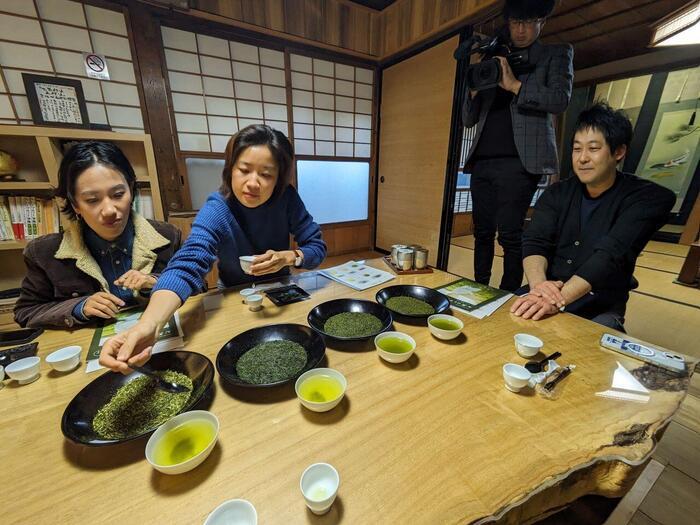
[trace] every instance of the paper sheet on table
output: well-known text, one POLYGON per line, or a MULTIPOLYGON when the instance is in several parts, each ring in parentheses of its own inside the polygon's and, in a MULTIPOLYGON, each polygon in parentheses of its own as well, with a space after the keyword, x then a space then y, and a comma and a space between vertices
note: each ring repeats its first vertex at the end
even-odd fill
POLYGON ((351 261, 345 264, 318 271, 320 274, 344 285, 359 291, 365 290, 394 279, 394 275, 388 272, 366 265, 362 262, 356 261, 351 261))
POLYGON ((643 403, 649 402, 649 390, 645 387, 625 368, 618 361, 617 368, 614 373, 611 388, 605 391, 596 393, 597 396, 643 403))

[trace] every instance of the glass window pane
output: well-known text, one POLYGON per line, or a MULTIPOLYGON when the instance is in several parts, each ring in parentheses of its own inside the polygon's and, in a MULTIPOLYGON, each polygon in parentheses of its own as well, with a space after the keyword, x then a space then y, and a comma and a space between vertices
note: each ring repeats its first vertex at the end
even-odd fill
POLYGON ((368 219, 369 171, 369 162, 309 161, 297 161, 297 171, 298 191, 306 207, 317 223, 323 224, 363 220, 368 219))
POLYGON ((224 159, 186 158, 186 166, 191 198, 193 209, 197 210, 201 208, 205 202, 209 194, 218 190, 221 184, 221 177, 224 164, 224 159))

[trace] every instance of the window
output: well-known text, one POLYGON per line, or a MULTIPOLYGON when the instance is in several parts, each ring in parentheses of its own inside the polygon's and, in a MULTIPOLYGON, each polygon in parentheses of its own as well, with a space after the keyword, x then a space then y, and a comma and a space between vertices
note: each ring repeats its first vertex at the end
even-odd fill
POLYGON ((284 52, 189 32, 163 26, 162 35, 180 151, 223 152, 229 138, 239 130, 251 124, 264 123, 288 135, 285 77, 284 52))
POLYGON ((370 70, 293 54, 290 56, 295 150, 297 155, 329 156, 367 158, 371 157, 371 133, 373 85, 373 72, 370 70))
POLYGON ((198 210, 204 205, 209 194, 218 190, 222 181, 222 172, 224 164, 224 159, 186 158, 186 164, 191 200, 193 209, 198 210))
POLYGON ((297 182, 299 195, 316 222, 322 224, 356 221, 368 219, 369 171, 369 162, 299 160, 297 164, 297 182))

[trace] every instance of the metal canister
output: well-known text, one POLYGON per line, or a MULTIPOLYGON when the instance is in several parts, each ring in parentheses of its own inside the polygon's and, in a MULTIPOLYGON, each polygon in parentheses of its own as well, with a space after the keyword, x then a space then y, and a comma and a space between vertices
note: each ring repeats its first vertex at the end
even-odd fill
POLYGON ((428 258, 429 250, 425 248, 419 248, 414 251, 414 265, 416 269, 423 269, 427 267, 428 263, 428 258))
POLYGON ((398 267, 399 266, 398 257, 398 250, 404 248, 406 248, 406 246, 402 244, 394 244, 396 245, 392 245, 391 255, 391 259, 393 264, 398 267))
POLYGON ((401 248, 397 250, 398 267, 402 270, 409 270, 413 268, 413 263, 414 253, 412 249, 408 248, 401 248))

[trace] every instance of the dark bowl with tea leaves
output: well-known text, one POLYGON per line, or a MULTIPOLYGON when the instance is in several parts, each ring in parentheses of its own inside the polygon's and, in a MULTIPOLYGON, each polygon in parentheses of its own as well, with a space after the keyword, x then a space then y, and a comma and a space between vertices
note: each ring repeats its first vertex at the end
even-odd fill
POLYGON ((303 373, 316 367, 325 354, 325 344, 321 336, 307 326, 298 324, 275 324, 251 329, 239 334, 227 342, 218 353, 216 360, 217 371, 224 381, 237 386, 246 387, 273 387, 293 382, 303 373))
POLYGON ((61 429, 65 437, 78 444, 97 447, 117 444, 149 435, 166 420, 182 412, 193 410, 203 399, 213 383, 214 366, 206 356, 193 352, 177 350, 154 354, 145 366, 158 373, 175 374, 184 379, 192 390, 182 394, 172 394, 153 387, 153 379, 137 371, 127 375, 110 371, 99 376, 82 389, 70 402, 64 411, 61 422, 61 429), (112 418, 106 431, 105 418, 112 418), (138 412, 140 407, 146 407, 144 411, 138 412), (122 406, 117 403, 123 399, 122 406))
POLYGON ((372 301, 356 299, 336 299, 319 304, 309 312, 307 319, 309 326, 325 337, 342 341, 360 341, 370 339, 392 327, 393 320, 391 312, 383 306, 372 301))
POLYGON ((450 303, 448 298, 443 294, 431 288, 415 285, 394 285, 379 290, 376 295, 376 301, 390 310, 394 316, 412 319, 426 319, 431 315, 443 313, 450 308, 450 303))

